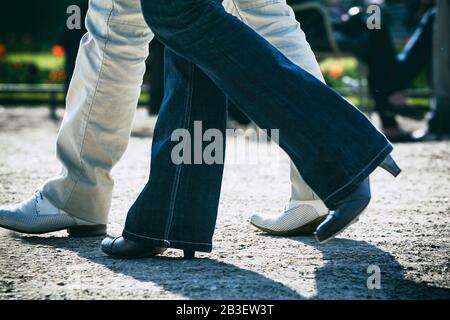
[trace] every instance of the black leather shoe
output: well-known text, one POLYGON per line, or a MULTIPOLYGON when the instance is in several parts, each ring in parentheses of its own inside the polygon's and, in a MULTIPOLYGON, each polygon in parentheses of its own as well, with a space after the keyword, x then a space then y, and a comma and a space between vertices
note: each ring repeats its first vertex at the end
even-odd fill
POLYGON ((163 248, 156 248, 152 247, 120 237, 114 238, 107 237, 102 241, 101 246, 102 251, 110 256, 114 258, 127 259, 136 259, 153 257, 160 254, 164 253, 167 249, 163 248))
MULTIPOLYGON (((125 259, 138 259, 154 257, 163 253, 168 249, 166 248, 157 248, 146 245, 130 240, 126 239, 123 237, 118 237, 114 238, 108 237, 102 241, 101 246, 102 251, 108 255, 114 258, 125 259)), ((195 250, 184 250, 184 259, 195 259, 195 250)))
POLYGON ((356 221, 369 204, 371 199, 369 179, 367 177, 356 190, 341 202, 336 210, 331 212, 323 223, 319 225, 315 233, 317 240, 323 244, 332 239, 342 232, 355 221, 356 221))
MULTIPOLYGON (((367 207, 370 202, 371 198, 369 178, 367 178, 360 184, 356 190, 338 204, 337 205, 337 209, 329 214, 326 220, 321 224, 320 224, 315 233, 317 240, 321 243, 325 243, 335 237, 342 232, 354 222, 355 222, 367 207)), ((396 177, 400 174, 401 170, 389 154, 384 161, 379 166, 384 169, 396 177)))

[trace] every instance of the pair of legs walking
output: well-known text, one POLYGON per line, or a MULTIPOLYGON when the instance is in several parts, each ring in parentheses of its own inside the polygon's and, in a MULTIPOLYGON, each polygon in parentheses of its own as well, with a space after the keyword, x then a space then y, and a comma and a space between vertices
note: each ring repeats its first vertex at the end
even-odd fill
MULTIPOLYGON (((148 54, 147 44, 154 36, 145 23, 138 0, 127 1, 116 0, 91 0, 87 23, 88 32, 81 41, 76 68, 67 98, 66 114, 58 136, 57 153, 62 165, 61 173, 48 181, 41 187, 42 195, 35 198, 17 214, 17 210, 3 210, 0 218, 5 222, 1 224, 19 231, 32 232, 46 232, 65 224, 74 225, 74 217, 94 225, 103 225, 107 223, 111 200, 113 184, 110 174, 112 168, 122 155, 127 145, 144 71, 144 62, 148 54), (43 224, 29 223, 28 214, 30 210, 51 214, 55 226, 49 226, 47 219, 39 219, 43 224), (54 217, 60 212, 69 214, 60 221, 54 217)), ((319 66, 291 9, 284 0, 225 0, 223 4, 227 10, 249 25, 267 39, 293 61, 318 78, 323 81, 319 66)), ((292 166, 291 180, 292 182, 291 211, 301 215, 303 208, 314 211, 311 219, 326 215, 329 211, 302 178, 296 168, 292 166)), ((273 221, 260 216, 253 222, 265 227, 273 221)), ((209 90, 209 86, 197 89, 196 93, 201 95, 209 90)), ((96 234, 106 228, 102 227, 92 233, 96 234)), ((196 88, 206 81, 196 82, 196 88)), ((185 92, 186 87, 179 92, 185 92)), ((76 233, 72 227, 71 232, 76 233)))
MULTIPOLYGON (((45 183, 42 189, 45 196, 58 207, 79 218, 100 224, 106 224, 110 205, 113 184, 109 174, 111 169, 118 161, 126 148, 144 71, 144 62, 148 54, 147 47, 153 36, 143 18, 139 1, 104 0, 92 1, 87 20, 88 33, 82 40, 77 63, 78 67, 73 79, 67 100, 67 114, 58 137, 58 156, 63 165, 63 173, 45 183)), ((254 28, 293 61, 323 81, 320 69, 300 27, 296 21, 293 13, 284 0, 258 1, 226 0, 224 4, 228 11, 239 17, 254 28)), ((312 191, 293 167, 292 179, 293 189, 292 196, 293 200, 317 200, 312 191)), ((200 96, 208 90, 199 88, 200 96)), ((187 84, 181 91, 187 90, 187 84)))
MULTIPOLYGON (((143 0, 143 8, 149 26, 168 47, 167 84, 170 94, 165 98, 164 109, 155 132, 151 179, 130 212, 125 233, 126 237, 164 247, 170 246, 203 251, 210 250, 219 193, 222 168, 218 165, 194 167, 175 166, 166 155, 171 145, 164 137, 178 128, 191 128, 193 120, 202 120, 204 127, 224 128, 223 92, 261 127, 281 129, 280 143, 308 182, 331 209, 338 208, 341 200, 353 192, 391 151, 392 147, 361 113, 312 75, 294 64, 246 26, 225 12, 219 2, 210 0, 143 0), (199 90, 194 79, 209 90, 199 90), (169 191, 157 198, 159 188, 169 191), (189 208, 180 206, 188 199, 190 194, 189 208), (195 97, 196 88, 204 96, 195 97), (184 117, 174 112, 176 107, 184 117), (219 101, 211 106, 209 101, 219 101), (209 118, 213 110, 218 112, 209 118)), ((52 205, 76 220, 75 224, 94 225, 106 223, 113 183, 109 172, 125 150, 140 89, 148 45, 153 35, 142 17, 141 7, 137 1, 98 0, 92 1, 87 21, 88 34, 83 38, 75 72, 67 100, 68 108, 58 140, 58 155, 64 166, 62 173, 42 186, 42 193, 52 205)), ((261 8, 269 3, 240 0, 238 8, 261 8)), ((285 18, 293 19, 290 13, 260 29, 267 31, 285 18)), ((0 220, 7 226, 10 211, 1 211, 0 220)), ((279 29, 299 32, 297 23, 279 29)), ((273 39, 282 39, 282 33, 274 32, 273 39)), ((270 2, 285 7, 284 0, 270 2)))
MULTIPOLYGON (((175 60, 169 55, 167 61, 178 66, 179 74, 170 74, 175 68, 168 68, 166 80, 168 94, 163 107, 160 122, 155 132, 151 176, 148 183, 129 212, 123 236, 113 240, 107 239, 103 244, 104 251, 112 255, 125 257, 143 255, 147 249, 171 247, 192 251, 210 251, 217 212, 223 165, 178 165, 169 160, 169 155, 175 146, 170 137, 174 130, 180 127, 193 132, 193 120, 205 121, 207 129, 217 127, 223 131, 218 114, 224 114, 203 100, 195 104, 195 84, 185 84, 179 79, 195 79, 196 67, 205 74, 204 81, 211 81, 230 99, 261 127, 269 129, 276 128, 281 129, 280 144, 330 209, 337 209, 318 229, 317 234, 320 241, 327 241, 351 223, 364 209, 370 201, 370 189, 367 176, 381 163, 394 174, 398 174, 398 169, 388 156, 392 149, 391 143, 370 124, 367 118, 345 100, 305 70, 293 64, 273 47, 238 20, 227 14, 217 1, 200 0, 184 1, 179 0, 165 1, 144 0, 142 4, 147 23, 165 45, 181 58, 175 60), (185 99, 180 99, 175 93, 179 84, 185 91, 185 99), (184 105, 180 115, 170 107, 173 100, 176 105, 184 105), (245 50, 240 50, 243 43, 249 45, 245 50)), ((215 90, 211 86, 210 95, 215 90)))

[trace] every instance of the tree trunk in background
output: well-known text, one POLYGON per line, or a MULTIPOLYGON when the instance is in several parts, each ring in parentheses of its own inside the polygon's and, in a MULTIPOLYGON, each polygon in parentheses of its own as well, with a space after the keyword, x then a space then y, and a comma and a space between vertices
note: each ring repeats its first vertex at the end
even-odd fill
MULTIPOLYGON (((437 4, 438 10, 435 25, 433 59, 433 80, 434 92, 433 107, 438 114, 447 115, 450 113, 450 0, 437 0, 437 4)), ((450 121, 450 119, 441 119, 439 127, 444 130, 443 126, 447 126, 449 125, 444 123, 450 121)))

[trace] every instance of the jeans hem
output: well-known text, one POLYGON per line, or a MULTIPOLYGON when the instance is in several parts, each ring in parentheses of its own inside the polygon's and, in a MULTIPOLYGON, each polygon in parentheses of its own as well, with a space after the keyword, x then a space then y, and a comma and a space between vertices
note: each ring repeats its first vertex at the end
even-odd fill
POLYGON ((126 239, 144 244, 149 246, 161 248, 168 248, 186 250, 190 250, 209 253, 212 251, 212 244, 185 241, 175 240, 167 240, 149 237, 147 236, 138 235, 134 233, 124 230, 122 236, 126 239))
POLYGON ((342 187, 323 200, 327 207, 332 210, 336 207, 337 203, 346 197, 350 194, 359 186, 361 182, 369 176, 380 164, 393 150, 393 145, 389 144, 381 150, 363 170, 352 179, 352 180, 342 187))

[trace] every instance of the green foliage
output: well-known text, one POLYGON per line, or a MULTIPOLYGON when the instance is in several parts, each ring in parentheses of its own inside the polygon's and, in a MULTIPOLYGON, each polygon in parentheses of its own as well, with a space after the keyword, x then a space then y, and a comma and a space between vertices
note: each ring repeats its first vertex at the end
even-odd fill
POLYGON ((63 27, 68 16, 66 12, 68 6, 75 4, 81 4, 86 3, 86 0, 49 0, 41 1, 31 0, 9 1, 2 1, 0 12, 0 43, 2 43, 11 51, 32 51, 45 49, 50 47, 58 36, 63 27))
POLYGON ((0 58, 0 83, 25 83, 29 84, 50 83, 62 83, 64 80, 63 59, 54 57, 50 54, 44 53, 35 54, 27 53, 10 54, 6 53, 3 57, 0 58))
POLYGON ((46 81, 45 72, 39 69, 36 64, 32 63, 12 63, 5 61, 0 61, 0 82, 9 83, 32 83, 30 84, 45 83, 46 81))

